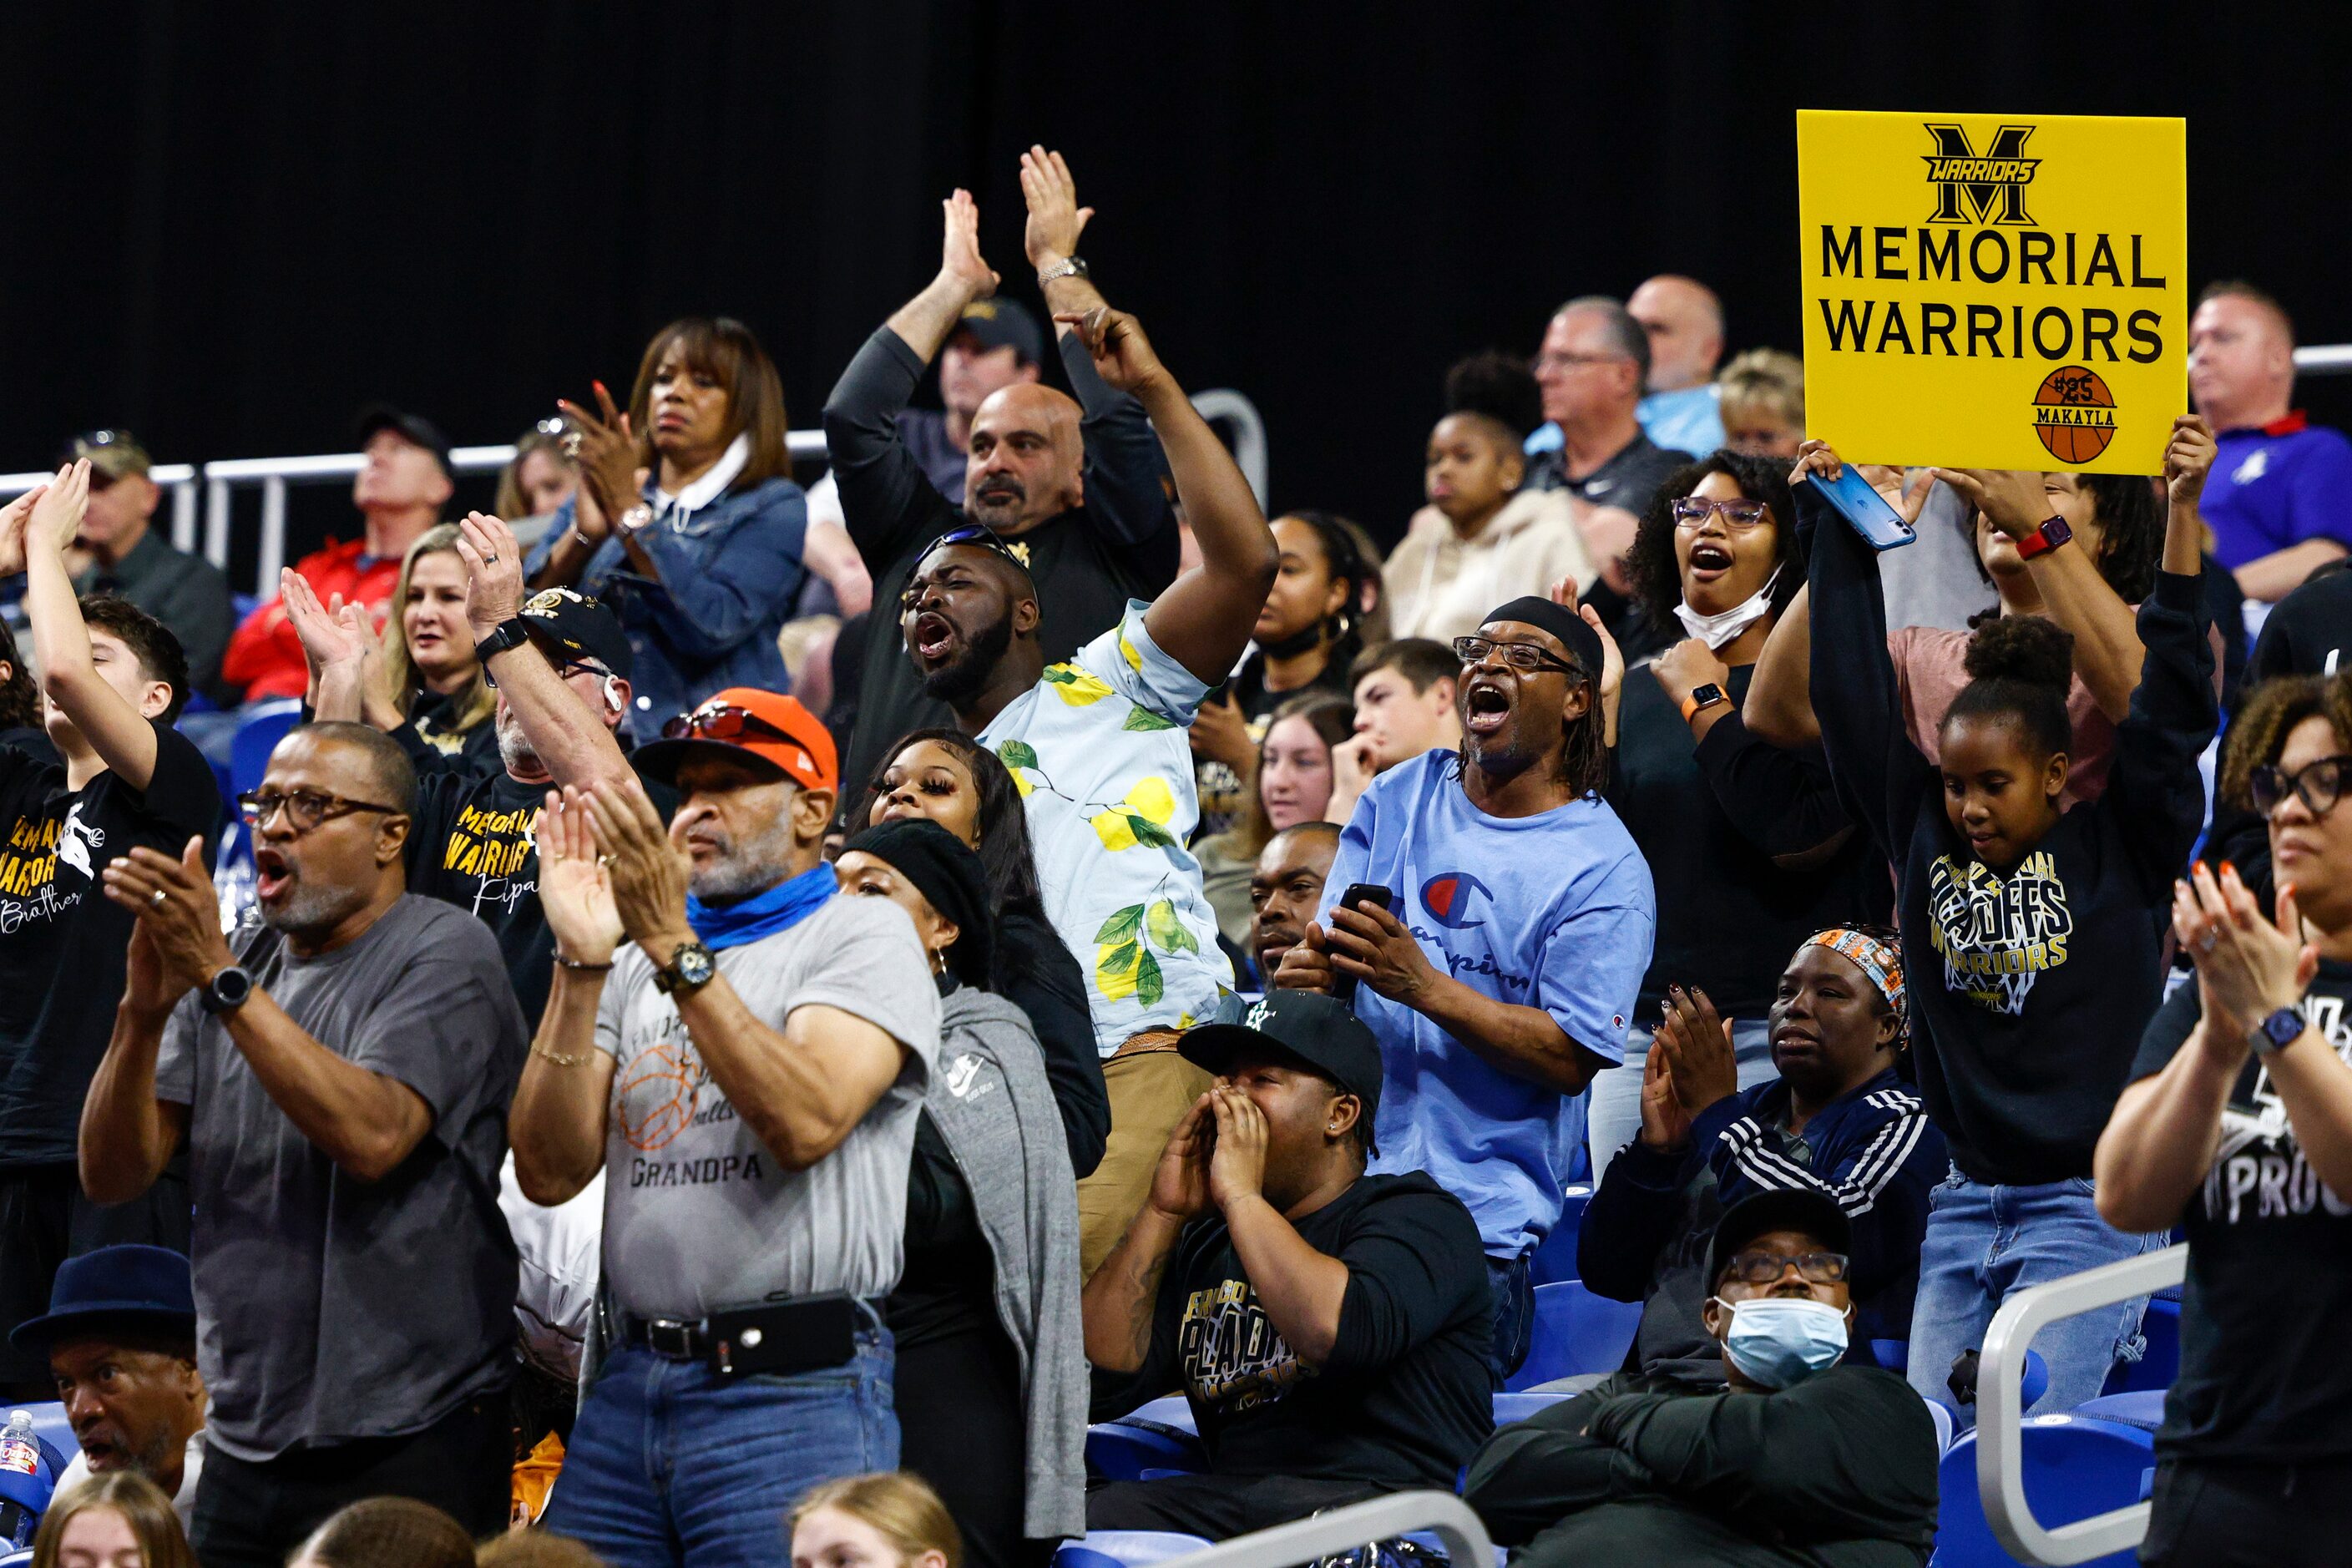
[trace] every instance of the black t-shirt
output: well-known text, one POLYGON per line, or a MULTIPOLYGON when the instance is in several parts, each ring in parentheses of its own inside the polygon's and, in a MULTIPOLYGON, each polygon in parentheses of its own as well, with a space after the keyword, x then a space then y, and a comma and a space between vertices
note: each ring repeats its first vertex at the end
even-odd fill
MULTIPOLYGON (((1702 988, 1725 1016, 1761 1018, 1772 1002, 1780 975, 1801 941, 1826 926, 1884 919, 1892 899, 1883 860, 1863 834, 1853 832, 1828 861, 1807 870, 1782 869, 1771 856, 1811 848, 1847 824, 1820 752, 1781 753, 1746 735, 1736 712, 1720 716, 1707 733, 1708 752, 1728 745, 1757 752, 1730 763, 1787 774, 1779 792, 1739 786, 1731 796, 1739 816, 1727 812, 1721 794, 1742 775, 1710 778, 1687 722, 1647 668, 1634 668, 1624 679, 1615 772, 1606 796, 1649 863, 1657 900, 1655 940, 1640 995, 1648 1018, 1671 983, 1702 988)), ((1733 668, 1726 689, 1735 708, 1744 700, 1754 668, 1733 668)))
POLYGON ((156 721, 156 756, 148 789, 134 790, 108 770, 76 793, 68 788, 66 767, 0 747, 0 1168, 74 1162, 87 1088, 110 1038, 125 983, 125 958, 136 917, 107 899, 95 880, 106 863, 142 845, 178 858, 191 835, 204 834, 208 867, 222 811, 212 768, 191 741, 156 721))
MULTIPOLYGON (((2189 1251, 2183 1300, 2179 1371, 2168 1394, 2158 1444, 2160 1456, 2215 1460, 2305 1463, 2352 1458, 2352 1358, 2344 1353, 2337 1305, 2352 1299, 2352 1205, 2326 1189, 2308 1163, 2260 1058, 2250 1057, 2231 1093, 2211 1171, 2182 1217, 2189 1251)), ((2199 989, 2193 979, 2180 984, 2148 1024, 2132 1074, 2137 1079, 2163 1070, 2202 1016, 2199 989)), ((2304 1004, 2305 1015, 2343 1059, 2352 1063, 2352 1022, 2346 1014, 2352 989, 2352 962, 2324 961, 2304 1004)))
POLYGON ((1136 1385, 1146 1396, 1181 1387, 1190 1399, 1214 1474, 1349 1479, 1450 1489, 1460 1468, 1493 1427, 1488 1357, 1491 1296, 1475 1223, 1461 1202, 1423 1173, 1363 1176, 1335 1200, 1295 1223, 1302 1239, 1350 1268, 1334 1352, 1318 1369, 1304 1366, 1273 1326, 1244 1274, 1222 1216, 1213 1212, 1188 1227, 1160 1289, 1151 1348, 1136 1385))
POLYGON ((449 697, 428 690, 421 692, 410 710, 409 722, 418 739, 442 756, 452 760, 469 773, 482 773, 500 769, 503 765, 499 753, 494 720, 487 716, 467 728, 457 728, 457 706, 449 697))
MULTIPOLYGON (((538 863, 533 833, 550 784, 519 783, 501 768, 485 775, 453 769, 419 777, 418 806, 408 843, 408 890, 447 902, 481 919, 495 932, 528 1027, 535 1032, 550 992, 555 944, 536 895, 538 863)), ((648 780, 646 789, 666 820, 675 809, 675 791, 648 780)))

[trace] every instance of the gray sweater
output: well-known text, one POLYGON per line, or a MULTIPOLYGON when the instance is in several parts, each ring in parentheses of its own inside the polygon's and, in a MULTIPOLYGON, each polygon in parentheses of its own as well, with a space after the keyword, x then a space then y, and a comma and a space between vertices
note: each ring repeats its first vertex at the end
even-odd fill
POLYGON ((994 1258, 997 1310, 1020 1360, 1027 1432, 1024 1534, 1033 1539, 1083 1535, 1085 1529, 1083 1453, 1089 1387, 1080 1310, 1079 1233, 1073 1176, 1063 1127, 1032 1027, 1016 1005, 990 993, 961 986, 943 1000, 939 1068, 931 1077, 924 1103, 971 1192, 975 1215, 994 1258))

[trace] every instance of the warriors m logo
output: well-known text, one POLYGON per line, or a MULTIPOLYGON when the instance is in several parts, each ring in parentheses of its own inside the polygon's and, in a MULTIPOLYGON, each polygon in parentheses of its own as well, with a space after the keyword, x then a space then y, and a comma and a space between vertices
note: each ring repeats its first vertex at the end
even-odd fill
POLYGON ((1925 127, 1934 139, 1937 151, 1923 157, 1929 166, 1927 178, 1937 192, 1937 207, 1927 222, 2032 226, 2023 205, 2024 186, 2031 183, 2040 160, 2021 157, 2022 148, 2035 127, 2028 125, 2000 125, 1983 154, 1977 153, 1964 127, 1929 122, 1925 127))

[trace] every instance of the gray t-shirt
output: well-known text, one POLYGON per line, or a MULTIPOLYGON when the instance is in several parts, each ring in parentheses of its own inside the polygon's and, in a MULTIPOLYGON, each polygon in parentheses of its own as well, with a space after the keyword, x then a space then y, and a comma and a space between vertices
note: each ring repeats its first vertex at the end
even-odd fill
POLYGON ((900 1274, 906 1194, 916 1120, 939 1047, 940 998, 911 921, 887 900, 836 895, 789 930, 717 952, 717 967, 760 1021, 781 1031, 793 1010, 816 1004, 844 1010, 883 1028, 908 1049, 900 1076, 838 1148, 806 1171, 783 1170, 707 1073, 674 1001, 653 985, 653 965, 635 945, 622 951, 600 1006, 594 1039, 618 1063, 609 1116, 604 1275, 623 1306, 639 1317, 698 1320, 718 1310, 840 1291, 879 1299, 900 1274))
POLYGON ((278 933, 254 926, 232 942, 260 988, 313 1038, 340 1057, 403 1083, 426 1101, 434 1125, 402 1166, 373 1184, 344 1172, 302 1133, 268 1094, 222 1025, 186 998, 165 1029, 157 1068, 157 1097, 189 1106, 194 1281, 199 1321, 199 1363, 213 1397, 208 1440, 228 1455, 257 1462, 294 1446, 415 1433, 510 1378, 518 1258, 498 1203, 507 1112, 521 1070, 527 1037, 494 936, 472 916, 432 900, 406 894, 352 943, 310 960, 293 959, 278 933))

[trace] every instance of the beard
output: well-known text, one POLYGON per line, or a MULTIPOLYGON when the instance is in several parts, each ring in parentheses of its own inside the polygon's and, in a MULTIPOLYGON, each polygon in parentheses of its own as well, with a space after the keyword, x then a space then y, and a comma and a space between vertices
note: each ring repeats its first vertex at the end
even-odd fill
POLYGON ((926 694, 954 708, 966 704, 985 687, 998 661, 1008 651, 1013 635, 1012 618, 1009 613, 971 636, 961 653, 922 679, 926 694))
POLYGON ((790 818, 782 813, 756 836, 740 844, 723 832, 704 834, 718 852, 707 867, 696 868, 689 879, 689 892, 705 903, 730 903, 775 887, 790 871, 794 844, 790 818))
POLYGON ((986 497, 977 492, 968 494, 964 511, 971 520, 1000 532, 1013 528, 1021 521, 1020 512, 1027 499, 1025 488, 1017 480, 999 477, 992 480, 986 497))
POLYGON ((509 774, 523 777, 545 776, 544 764, 522 730, 521 723, 509 713, 501 713, 496 721, 496 736, 501 762, 509 774))
POLYGON ((265 905, 261 912, 266 924, 282 932, 298 935, 328 931, 366 904, 370 894, 364 889, 343 889, 307 883, 297 875, 295 889, 273 908, 265 905))

